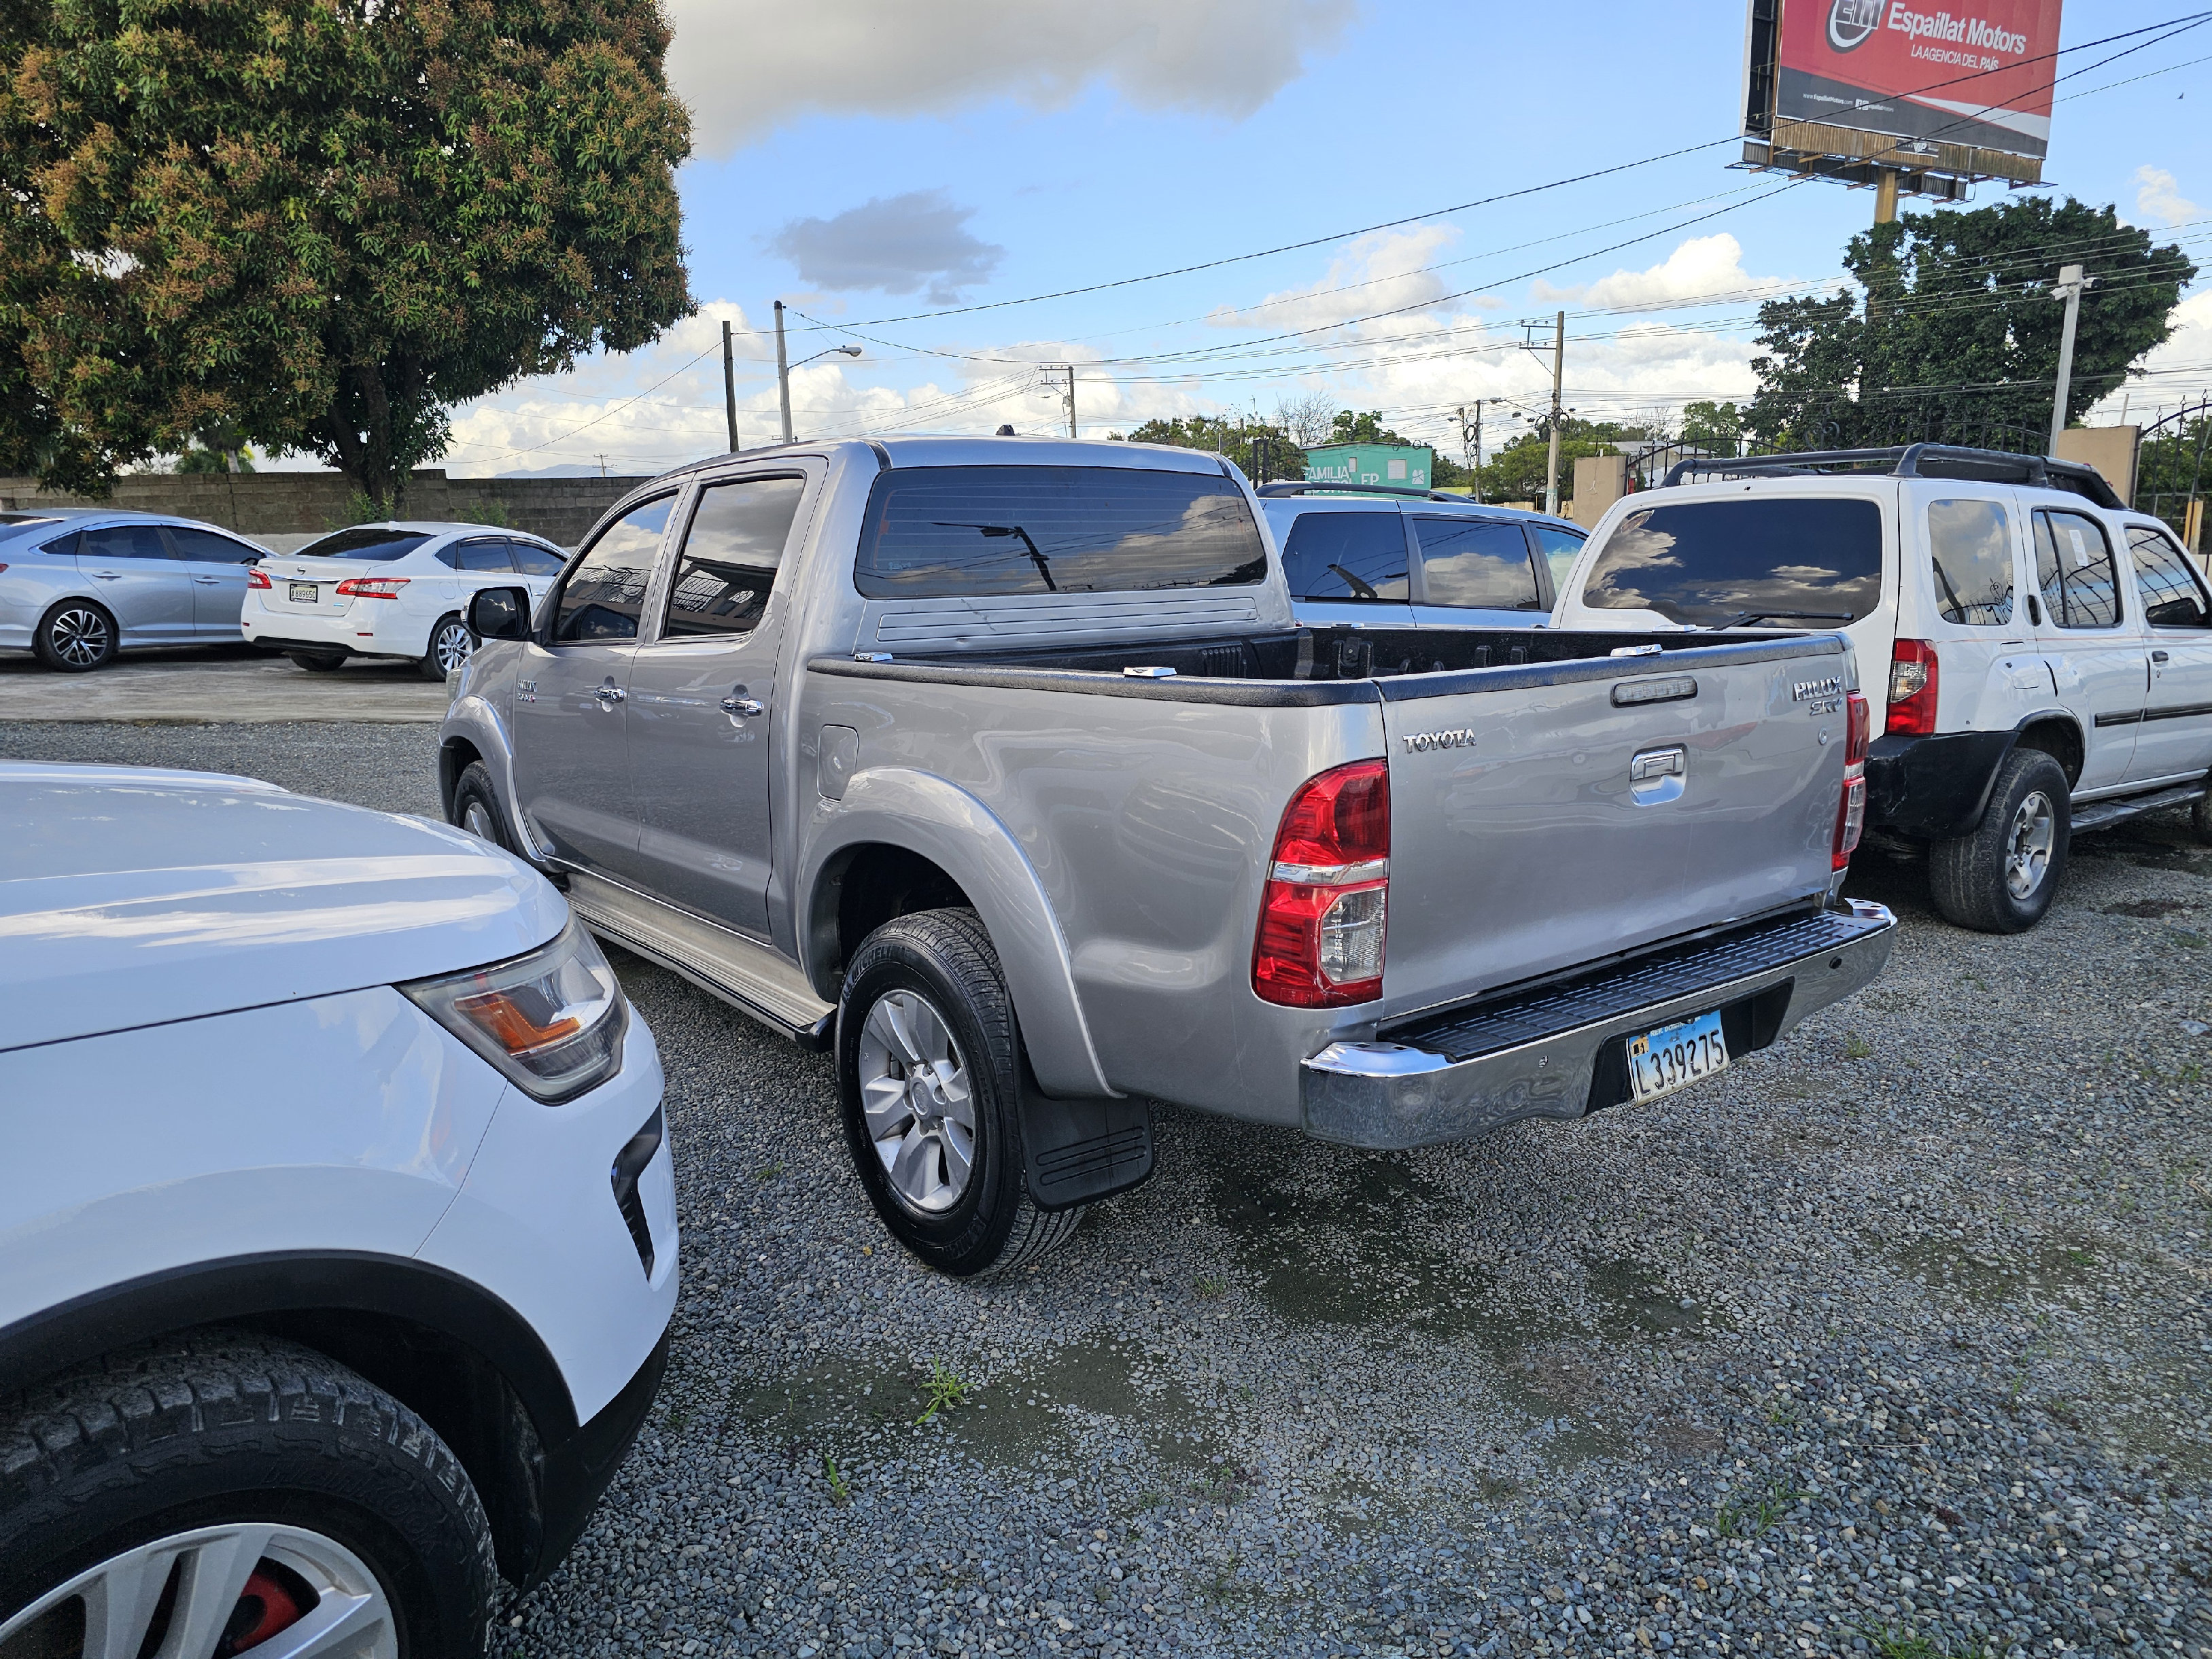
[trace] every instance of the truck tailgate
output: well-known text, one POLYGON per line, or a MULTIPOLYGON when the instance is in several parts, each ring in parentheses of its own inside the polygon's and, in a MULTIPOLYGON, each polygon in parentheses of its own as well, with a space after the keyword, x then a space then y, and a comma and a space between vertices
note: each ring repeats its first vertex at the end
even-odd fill
POLYGON ((1846 750, 1847 647, 1835 635, 1821 635, 1583 660, 1381 679, 1392 788, 1384 1018, 1389 1018, 1594 962, 1826 891, 1846 750))

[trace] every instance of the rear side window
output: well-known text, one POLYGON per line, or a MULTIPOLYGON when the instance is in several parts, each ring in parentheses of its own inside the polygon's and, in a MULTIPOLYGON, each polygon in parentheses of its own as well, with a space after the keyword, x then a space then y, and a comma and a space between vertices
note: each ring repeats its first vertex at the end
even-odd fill
POLYGON ((2209 610, 2203 591, 2180 549, 2160 532, 2142 526, 2131 526, 2128 532, 2139 593, 2143 605, 2145 622, 2155 627, 2199 628, 2212 626, 2212 610, 2209 610))
POLYGON ((1868 615, 1880 601, 1883 528, 1879 505, 1865 499, 1747 497, 1739 500, 1673 503, 1632 512, 1609 534, 1586 582, 1582 602, 1595 609, 1649 609, 1677 623, 1711 628, 1753 622, 1841 623, 1868 615))
POLYGON ((2054 625, 2065 629, 2113 628, 2121 621, 2115 564, 2101 525, 2082 514, 2060 511, 2038 511, 2035 515, 2037 580, 2044 606, 2054 625))
POLYGON ((367 562, 392 562, 405 556, 429 539, 428 535, 365 526, 339 531, 298 550, 294 556, 306 558, 338 558, 367 562))
POLYGON ((1928 503, 1927 521, 1931 564, 1939 614, 1947 621, 1957 624, 1992 626, 2008 624, 2013 617, 2014 601, 2014 550, 2008 515, 2002 502, 1984 499, 1939 499, 1928 503))
POLYGON ((1242 492, 1224 476, 1146 469, 1007 465, 903 469, 881 473, 873 488, 855 566, 855 585, 864 597, 878 599, 1145 591, 1259 583, 1266 574, 1265 553, 1253 512, 1242 492))
POLYGON ((701 494, 672 580, 662 630, 662 638, 707 635, 740 638, 757 626, 764 612, 805 488, 803 477, 738 480, 707 486, 701 494))
POLYGON ((1528 543, 1518 523, 1505 521, 1417 516, 1413 520, 1420 550, 1426 602, 1432 605, 1513 610, 1533 610, 1543 608, 1528 543))
POLYGON ((179 557, 191 562, 208 563, 251 564, 267 556, 265 550, 208 530, 172 526, 167 530, 179 557))
POLYGON ((626 641, 636 638, 643 599, 674 500, 672 494, 640 505, 607 527, 580 562, 562 589, 553 628, 556 643, 601 643, 626 641))
POLYGON ((447 546, 437 554, 440 562, 453 568, 462 571, 511 573, 514 568, 507 544, 504 539, 479 539, 447 546))
POLYGON ((537 544, 517 540, 509 544, 515 569, 521 574, 535 576, 557 575, 566 562, 565 556, 537 544))
POLYGON ((1297 516, 1284 544, 1284 564, 1293 599, 1338 602, 1407 601, 1409 597, 1408 556, 1401 516, 1395 509, 1386 512, 1310 512, 1297 516))
POLYGON ((1585 545, 1584 535, 1547 525, 1533 524, 1528 526, 1540 554, 1547 562, 1555 593, 1565 590, 1568 572, 1585 545))

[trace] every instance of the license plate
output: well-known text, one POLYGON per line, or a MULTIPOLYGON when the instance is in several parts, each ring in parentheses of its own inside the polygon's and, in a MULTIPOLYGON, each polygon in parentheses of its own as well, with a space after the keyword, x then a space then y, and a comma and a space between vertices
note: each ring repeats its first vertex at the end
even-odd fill
POLYGON ((320 592, 319 583, 294 581, 289 584, 289 597, 292 603, 305 604, 315 604, 319 602, 320 592))
POLYGON ((1629 1039, 1627 1051, 1633 1098, 1638 1103, 1662 1097, 1717 1073, 1729 1064, 1719 1013, 1705 1014, 1629 1039))

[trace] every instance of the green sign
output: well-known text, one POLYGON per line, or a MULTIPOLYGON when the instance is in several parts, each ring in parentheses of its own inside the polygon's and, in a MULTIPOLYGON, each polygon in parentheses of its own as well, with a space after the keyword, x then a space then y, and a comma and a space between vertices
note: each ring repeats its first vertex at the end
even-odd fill
POLYGON ((1352 489, 1376 484, 1394 489, 1427 489, 1431 487, 1432 448, 1425 447, 1359 444, 1345 444, 1315 447, 1306 452, 1306 481, 1310 483, 1336 483, 1352 489))

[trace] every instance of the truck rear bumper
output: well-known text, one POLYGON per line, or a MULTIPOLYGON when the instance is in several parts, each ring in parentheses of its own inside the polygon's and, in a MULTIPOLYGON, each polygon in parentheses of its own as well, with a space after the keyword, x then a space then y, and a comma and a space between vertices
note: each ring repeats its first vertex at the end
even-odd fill
POLYGON ((1449 1009, 1378 1033, 1377 1041, 1332 1042, 1300 1068, 1304 1127, 1317 1138, 1367 1148, 1392 1149, 1470 1139, 1526 1117, 1575 1119, 1630 1098, 1626 1048, 1628 1038, 1696 1015, 1719 1011, 1731 1059, 1770 1044, 1809 1014, 1856 992, 1881 973, 1895 940, 1895 918, 1883 905, 1851 901, 1658 951, 1616 964, 1600 974, 1449 1009))

